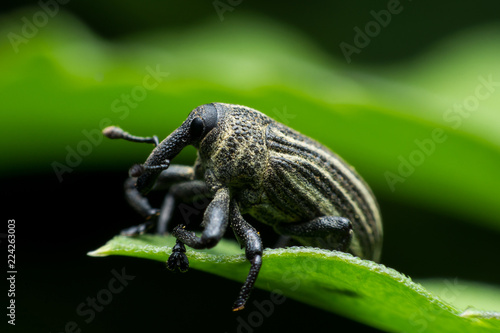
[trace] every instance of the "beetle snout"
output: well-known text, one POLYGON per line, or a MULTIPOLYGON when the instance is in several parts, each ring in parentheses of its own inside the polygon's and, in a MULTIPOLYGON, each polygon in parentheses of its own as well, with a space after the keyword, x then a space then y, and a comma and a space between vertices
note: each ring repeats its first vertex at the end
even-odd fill
POLYGON ((157 175, 151 175, 144 173, 142 175, 138 177, 135 185, 137 189, 140 193, 144 195, 148 193, 152 188, 153 187, 157 177, 157 175))
MULTIPOLYGON (((142 194, 147 194, 151 189, 154 185, 154 183, 161 170, 156 174, 152 173, 150 169, 140 164, 134 164, 129 170, 129 177, 136 178, 135 186, 138 191, 142 194)), ((164 164, 162 170, 167 168, 169 166, 164 164)))

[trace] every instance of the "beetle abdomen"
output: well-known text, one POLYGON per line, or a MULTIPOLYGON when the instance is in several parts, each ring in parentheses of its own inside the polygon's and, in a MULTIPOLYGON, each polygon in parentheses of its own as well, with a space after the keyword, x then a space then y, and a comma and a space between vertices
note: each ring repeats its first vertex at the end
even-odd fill
POLYGON ((266 142, 269 153, 269 167, 264 184, 264 190, 270 202, 284 213, 282 222, 304 222, 320 216, 339 216, 348 218, 353 223, 354 235, 353 246, 350 251, 362 257, 372 259, 378 259, 381 251, 382 233, 382 225, 377 203, 370 189, 357 173, 340 158, 328 149, 317 142, 279 123, 268 125, 266 132, 266 142))

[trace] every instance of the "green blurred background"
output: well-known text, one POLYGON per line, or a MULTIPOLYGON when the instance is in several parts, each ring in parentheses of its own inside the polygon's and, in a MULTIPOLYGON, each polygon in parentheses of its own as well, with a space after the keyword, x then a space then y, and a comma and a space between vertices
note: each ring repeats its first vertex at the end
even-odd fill
MULTIPOLYGON (((467 280, 499 285, 500 171, 500 66, 499 4, 495 1, 461 2, 402 1, 304 2, 269 3, 262 1, 159 1, 125 2, 72 1, 64 4, 53 1, 17 1, 15 5, 2 4, 0 23, 0 139, 3 219, 16 218, 18 281, 17 331, 63 332, 68 323, 75 322, 81 330, 91 332, 169 330, 232 332, 256 309, 253 304, 244 313, 229 313, 229 307, 240 285, 193 270, 183 275, 169 273, 162 264, 126 258, 89 259, 85 253, 102 245, 120 230, 142 221, 123 200, 122 185, 130 165, 144 160, 152 147, 102 139, 97 133, 112 122, 137 135, 169 135, 195 106, 216 101, 248 105, 324 143, 354 165, 372 187, 379 200, 384 221, 385 240, 382 263, 416 279, 435 278, 441 281, 467 280), (89 322, 76 312, 79 305, 106 288, 114 270, 123 269, 136 278, 89 322), (444 142, 429 143, 435 130, 443 129, 444 142), (388 183, 388 173, 401 177, 393 186, 388 183), (354 51, 346 56, 346 44, 354 51)), ((377 332, 373 328, 288 300, 253 331, 305 330, 313 326, 329 331, 343 328, 377 332)), ((194 159, 194 149, 186 149, 175 162, 189 165, 194 159)), ((253 300, 269 300, 268 292, 255 290, 253 300)), ((272 243, 273 234, 264 232, 269 247, 272 243)), ((157 204, 162 196, 152 197, 157 204)))

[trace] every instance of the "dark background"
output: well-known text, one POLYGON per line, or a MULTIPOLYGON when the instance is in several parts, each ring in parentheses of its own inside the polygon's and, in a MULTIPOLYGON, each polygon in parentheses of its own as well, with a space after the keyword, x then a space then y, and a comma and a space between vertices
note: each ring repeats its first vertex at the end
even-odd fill
MULTIPOLYGON (((141 218, 128 207, 123 198, 122 183, 127 175, 128 165, 116 166, 116 170, 101 173, 86 171, 84 163, 60 184, 49 166, 41 169, 36 166, 26 175, 0 175, 3 220, 16 219, 17 306, 16 331, 63 332, 68 322, 74 321, 83 332, 194 331, 234 332, 238 330, 238 317, 245 319, 256 309, 251 304, 245 312, 231 313, 230 308, 241 284, 193 270, 183 275, 170 273, 162 263, 123 257, 91 258, 85 253, 102 245, 124 227, 141 222, 141 218), (76 312, 78 306, 107 287, 113 271, 123 270, 136 277, 88 324, 76 312)), ((417 207, 395 206, 380 196, 380 203, 385 223, 385 244, 382 262, 414 278, 435 277, 456 277, 494 283, 498 280, 481 268, 487 265, 477 254, 495 252, 497 235, 478 227, 417 207), (404 247, 406 258, 399 255, 404 247), (411 224, 418 218, 419 224, 411 224)), ((403 1, 404 11, 362 53, 353 57, 358 66, 379 66, 407 60, 419 55, 446 37, 468 28, 498 20, 500 5, 497 1, 460 2, 452 1, 403 1)), ((344 60, 338 44, 343 41, 352 42, 354 26, 361 26, 372 19, 369 12, 386 8, 388 1, 351 1, 347 2, 291 1, 276 3, 246 0, 224 15, 226 20, 236 20, 243 15, 256 14, 280 22, 308 38, 333 58, 344 60)), ((206 21, 219 19, 211 1, 157 1, 127 2, 114 0, 105 2, 91 1, 72 1, 63 7, 79 18, 101 37, 112 41, 128 35, 158 29, 183 30, 206 21)), ((369 332, 377 330, 288 299, 254 331, 305 331, 315 327, 320 331, 338 331, 342 329, 369 332)), ((1 4, 3 14, 25 5, 36 4, 36 1, 18 1, 14 4, 1 4)), ((269 292, 255 289, 251 300, 261 301, 269 299, 269 292)))

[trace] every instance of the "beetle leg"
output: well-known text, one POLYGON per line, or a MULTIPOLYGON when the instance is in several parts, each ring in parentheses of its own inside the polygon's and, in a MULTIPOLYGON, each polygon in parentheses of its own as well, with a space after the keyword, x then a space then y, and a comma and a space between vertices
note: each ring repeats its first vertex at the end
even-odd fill
POLYGON ((169 168, 161 172, 157 179, 155 184, 152 190, 159 190, 168 188, 170 185, 178 183, 185 181, 194 180, 195 176, 195 172, 193 166, 177 165, 169 165, 169 168))
MULTIPOLYGON (((212 196, 208 189, 205 182, 197 180, 193 180, 176 184, 171 187, 165 198, 161 208, 157 223, 157 234, 163 234, 166 232, 175 207, 175 202, 178 201, 196 203, 194 208, 199 208, 198 206, 198 201, 202 201, 199 204, 201 204, 203 209, 210 202, 208 198, 212 196)), ((183 217, 187 220, 188 216, 183 217)), ((185 221, 186 224, 189 221, 185 221)))
POLYGON ((217 191, 213 199, 205 210, 203 221, 204 228, 201 237, 197 237, 194 232, 186 230, 184 225, 179 225, 175 227, 172 234, 178 239, 167 262, 167 266, 171 271, 177 268, 181 271, 186 271, 189 265, 189 261, 185 253, 185 249, 184 244, 196 249, 212 248, 218 243, 224 234, 228 224, 229 202, 229 191, 226 187, 217 191))
MULTIPOLYGON (((163 234, 167 229, 167 225, 170 220, 174 208, 175 200, 178 199, 185 201, 189 201, 193 202, 201 198, 205 199, 212 195, 203 181, 194 181, 180 183, 172 186, 164 201, 158 221, 158 233, 163 234)), ((174 246, 167 262, 167 267, 169 270, 173 270, 177 269, 182 272, 186 272, 189 267, 189 261, 185 253, 186 251, 185 245, 179 240, 177 240, 175 246, 174 246)))
POLYGON ((348 250, 352 239, 353 231, 352 224, 349 219, 343 217, 333 216, 322 216, 305 223, 293 224, 281 224, 276 227, 276 231, 280 234, 290 236, 303 244, 309 246, 314 246, 327 249, 343 251, 344 252, 348 250))
POLYGON ((237 311, 243 309, 253 288, 262 264, 263 245, 260 236, 256 229, 243 219, 239 210, 237 203, 233 200, 231 203, 231 226, 239 242, 245 249, 246 258, 250 261, 251 267, 245 282, 241 289, 238 297, 233 306, 233 311, 237 311))
MULTIPOLYGON (((167 222, 173 210, 173 199, 177 193, 171 193, 167 194, 161 209, 152 208, 148 199, 144 196, 136 189, 135 184, 137 178, 133 177, 129 177, 124 184, 125 190, 125 196, 128 203, 140 214, 147 220, 145 223, 122 230, 121 235, 134 236, 142 234, 153 227, 158 223, 158 233, 165 233, 167 222), (159 220, 157 218, 159 214, 159 220)), ((194 179, 194 170, 191 166, 173 165, 170 168, 162 172, 158 178, 154 189, 163 189, 173 184, 188 180, 194 179)), ((178 195, 187 196, 184 192, 178 195)))
POLYGON ((179 225, 175 227, 172 234, 183 243, 195 249, 205 249, 214 247, 220 240, 225 232, 228 224, 229 206, 230 197, 228 188, 222 188, 217 191, 213 199, 208 206, 205 211, 202 225, 205 227, 200 238, 193 233, 185 229, 185 225, 179 225))
POLYGON ((149 215, 144 214, 147 221, 139 225, 128 228, 121 232, 122 235, 131 236, 142 234, 156 225, 157 227, 157 234, 163 234, 167 231, 169 223, 174 211, 176 201, 193 202, 203 199, 208 201, 211 195, 206 185, 203 181, 194 180, 173 185, 167 193, 160 210, 154 209, 149 205, 149 201, 144 197, 134 188, 130 191, 136 196, 135 201, 130 205, 142 205, 142 209, 146 213, 148 208, 153 214, 149 215))
POLYGON ((147 221, 139 225, 130 227, 121 231, 121 234, 127 236, 134 236, 142 234, 154 226, 155 224, 156 217, 159 213, 159 209, 152 208, 148 200, 143 196, 139 193, 135 187, 135 178, 130 177, 124 182, 125 193, 125 197, 127 201, 132 207, 135 210, 144 217, 147 221))

